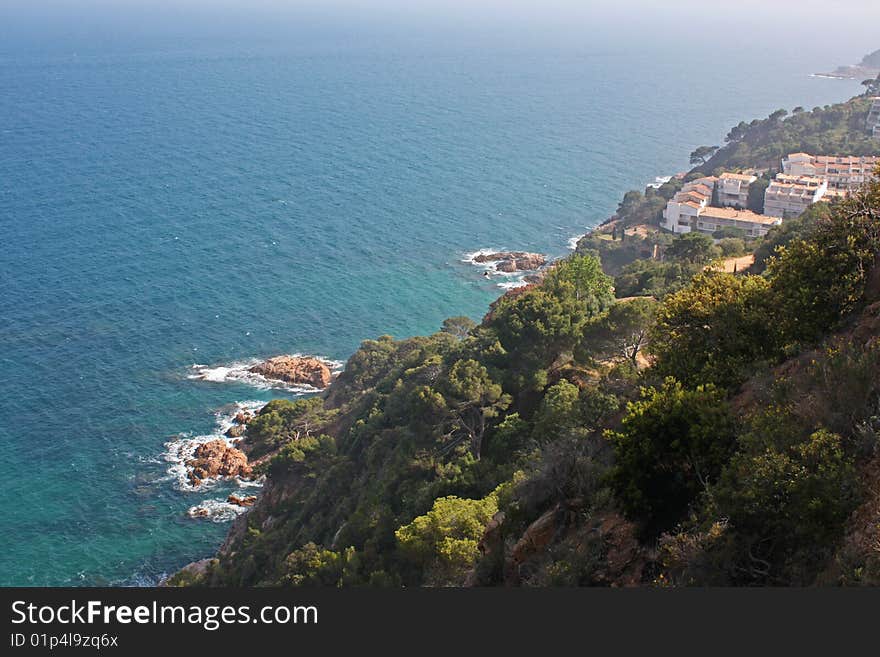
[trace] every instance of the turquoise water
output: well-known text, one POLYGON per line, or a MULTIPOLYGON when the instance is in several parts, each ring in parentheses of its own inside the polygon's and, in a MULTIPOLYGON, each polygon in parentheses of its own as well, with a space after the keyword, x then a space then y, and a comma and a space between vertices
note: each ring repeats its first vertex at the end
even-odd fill
POLYGON ((344 360, 364 338, 386 333, 401 337, 435 330, 444 317, 461 313, 477 318, 502 290, 462 260, 465 254, 485 247, 538 250, 557 257, 567 252, 567 240, 610 214, 623 191, 686 168, 693 146, 719 142, 731 124, 784 106, 825 104, 856 94, 858 84, 807 77, 829 62, 777 58, 771 82, 761 82, 769 51, 718 58, 711 66, 724 87, 693 81, 693 57, 683 52, 615 47, 509 52, 487 48, 347 47, 264 47, 257 42, 242 48, 212 44, 74 49, 0 50, 0 314, 3 514, 0 518, 0 585, 144 583, 217 549, 229 524, 189 518, 186 510, 205 500, 225 497, 226 487, 199 494, 180 490, 163 455, 174 436, 211 434, 218 412, 232 402, 270 399, 288 392, 188 379, 193 363, 216 366, 279 353, 304 352, 344 360))

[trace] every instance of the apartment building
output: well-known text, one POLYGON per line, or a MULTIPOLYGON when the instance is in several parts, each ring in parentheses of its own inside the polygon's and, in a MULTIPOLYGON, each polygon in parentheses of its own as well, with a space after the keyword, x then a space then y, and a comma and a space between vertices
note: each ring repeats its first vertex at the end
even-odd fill
POLYGON ((712 207, 713 195, 719 196, 719 203, 726 202, 732 205, 745 205, 748 197, 748 186, 757 179, 753 176, 741 176, 737 174, 724 174, 718 178, 712 177, 702 178, 688 183, 669 201, 663 214, 664 220, 664 227, 674 233, 681 234, 688 233, 694 230, 711 234, 725 228, 740 228, 748 237, 757 237, 765 235, 772 226, 780 224, 782 219, 775 217, 768 217, 735 207, 712 207), (722 201, 720 197, 724 175, 732 176, 725 179, 732 182, 728 188, 728 198, 722 201))
POLYGON ((702 210, 711 204, 717 177, 705 177, 685 184, 680 191, 668 202, 663 214, 665 228, 674 233, 688 233, 696 223, 697 218, 702 210))
POLYGON ((717 205, 721 207, 730 207, 742 209, 747 208, 750 187, 757 179, 755 175, 751 175, 732 173, 723 173, 718 178, 715 188, 717 205))
MULTIPOLYGON (((815 156, 804 153, 793 153, 782 161, 784 174, 791 176, 805 176, 821 178, 828 180, 828 189, 849 192, 859 188, 865 183, 873 179, 875 170, 880 163, 880 157, 872 156, 815 156)), ((880 105, 878 105, 878 121, 880 121, 880 105)))
POLYGON ((770 184, 765 193, 764 214, 771 217, 790 218, 799 216, 811 205, 819 201, 825 196, 828 189, 828 183, 827 179, 814 176, 780 173, 770 184))
POLYGON ((749 237, 762 237, 774 226, 782 224, 782 218, 757 214, 748 210, 740 210, 728 207, 721 208, 717 207, 707 207, 701 211, 697 219, 696 230, 711 234, 726 228, 733 228, 742 230, 749 237))

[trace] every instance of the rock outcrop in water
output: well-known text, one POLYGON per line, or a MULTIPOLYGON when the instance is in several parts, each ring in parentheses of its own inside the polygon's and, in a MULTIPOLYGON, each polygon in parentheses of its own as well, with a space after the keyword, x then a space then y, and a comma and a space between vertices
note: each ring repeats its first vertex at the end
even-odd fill
POLYGON ((531 271, 538 270, 546 264, 546 257, 542 254, 523 252, 498 252, 494 253, 481 254, 474 257, 474 262, 479 263, 497 262, 495 267, 497 271, 507 273, 513 273, 519 271, 531 271))
POLYGON ((248 462, 246 455, 238 449, 231 447, 221 439, 217 439, 202 444, 197 447, 192 458, 185 464, 189 468, 188 479, 193 486, 199 486, 203 480, 214 478, 237 477, 248 478, 252 476, 252 469, 248 462))
POLYGON ((255 417, 249 410, 241 410, 233 419, 233 424, 225 433, 226 436, 232 438, 241 438, 244 434, 246 430, 246 425, 255 417))
POLYGON ((327 388, 332 380, 332 372, 326 363, 317 358, 311 357, 289 356, 277 356, 249 368, 250 372, 261 375, 268 379, 280 381, 296 385, 307 385, 320 389, 327 388))

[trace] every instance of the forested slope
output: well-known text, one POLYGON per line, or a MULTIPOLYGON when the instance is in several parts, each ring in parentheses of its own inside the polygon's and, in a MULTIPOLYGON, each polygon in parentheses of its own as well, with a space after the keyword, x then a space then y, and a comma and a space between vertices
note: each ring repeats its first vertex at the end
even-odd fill
POLYGON ((671 284, 621 301, 593 251, 577 254, 553 267, 542 283, 504 295, 478 326, 463 318, 448 320, 436 335, 396 341, 389 337, 365 341, 324 397, 295 402, 273 401, 248 426, 245 442, 250 455, 263 457, 268 480, 257 506, 237 520, 224 547, 203 574, 182 571, 172 582, 230 585, 736 585, 880 584, 878 473, 880 469, 880 184, 811 216, 762 260, 761 274, 726 274, 705 266, 716 248, 692 238, 673 245, 671 284))

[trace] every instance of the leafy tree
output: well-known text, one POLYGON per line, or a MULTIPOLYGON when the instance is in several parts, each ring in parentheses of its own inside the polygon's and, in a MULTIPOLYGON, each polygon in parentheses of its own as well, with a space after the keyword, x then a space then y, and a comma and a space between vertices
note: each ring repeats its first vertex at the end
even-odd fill
POLYGON ((620 217, 632 214, 642 204, 644 197, 642 193, 636 190, 632 190, 625 193, 621 202, 619 203, 616 214, 620 217))
POLYGON ((637 366, 639 355, 649 342, 649 331, 653 323, 658 303, 650 298, 638 298, 625 302, 618 302, 611 307, 607 313, 595 319, 586 326, 579 351, 604 358, 611 357, 622 357, 637 366))
POLYGON ((569 284, 574 292, 575 300, 585 304, 588 315, 593 316, 604 310, 613 301, 613 280, 603 272, 599 259, 595 257, 576 254, 559 263, 548 275, 545 284, 546 288, 560 296, 567 294, 569 284))
POLYGON ((675 239, 671 234, 658 230, 643 233, 628 234, 626 240, 615 240, 604 239, 601 235, 593 234, 586 235, 579 241, 577 253, 583 255, 589 255, 600 259, 603 271, 610 276, 614 276, 620 273, 623 268, 630 264, 641 261, 646 258, 652 258, 656 247, 661 250, 675 239))
POLYGON ((669 377, 660 388, 643 389, 641 400, 629 404, 620 430, 605 433, 613 445, 617 461, 612 476, 613 485, 628 515, 644 522, 649 533, 667 529, 682 519, 698 495, 707 489, 715 482, 733 450, 735 438, 735 426, 721 391, 710 385, 689 390, 669 377))
POLYGON ((500 385, 492 381, 485 367, 476 361, 468 359, 456 361, 441 384, 441 389, 450 413, 452 424, 451 429, 452 439, 450 448, 465 439, 469 441, 470 451, 476 459, 480 458, 488 420, 496 417, 511 404, 511 397, 503 393, 500 385))
POLYGON ((560 382, 549 388, 545 394, 534 420, 535 433, 539 441, 543 442, 579 425, 581 420, 580 390, 577 386, 565 380, 561 380, 560 382))
POLYGON ((719 150, 720 146, 700 146, 690 154, 690 163, 697 166, 705 165, 712 156, 719 150))
POLYGON ((809 574, 801 584, 809 583, 817 570, 830 555, 830 550, 842 534, 843 526, 857 502, 857 479, 852 459, 844 453, 841 436, 820 429, 805 441, 783 451, 770 447, 762 451, 740 453, 733 458, 714 494, 718 514, 729 519, 748 566, 742 569, 751 579, 767 583, 782 575, 789 578, 804 570, 809 574))
POLYGON ((717 245, 721 251, 722 257, 735 257, 745 255, 748 251, 745 241, 739 238, 728 237, 720 240, 717 245))
POLYGON ((729 131, 724 140, 726 144, 733 144, 742 140, 747 133, 748 129, 748 124, 744 122, 740 122, 737 126, 735 126, 729 131))
POLYGON ((692 264, 706 264, 718 256, 718 250, 714 246, 712 238, 699 232, 690 232, 680 236, 668 246, 665 253, 666 257, 692 264))
POLYGON ((617 295, 622 298, 648 295, 659 298, 682 287, 701 267, 677 261, 669 261, 663 262, 651 259, 643 259, 635 261, 624 267, 621 273, 615 279, 615 287, 617 295))
POLYGON ((441 331, 452 335, 461 340, 467 339, 471 332, 476 326, 475 322, 469 318, 464 316, 458 316, 443 320, 441 331))
POLYGON ((778 349, 767 301, 769 282, 759 276, 738 276, 715 271, 707 271, 696 276, 690 285, 667 298, 659 309, 655 326, 651 333, 651 351, 656 357, 655 371, 662 376, 672 376, 690 386, 702 383, 713 383, 722 387, 731 387, 739 384, 756 361, 776 359, 778 349))
POLYGON ((765 269, 770 258, 775 255, 779 247, 785 246, 797 239, 806 239, 814 227, 821 219, 828 218, 830 214, 830 206, 826 203, 818 203, 811 206, 799 216, 785 220, 781 225, 772 227, 755 250, 755 263, 752 270, 756 273, 762 273, 765 269))
POLYGON ((780 121, 788 115, 788 111, 784 109, 779 109, 770 114, 769 119, 774 122, 780 121))
MULTIPOLYGON (((758 167, 778 167, 781 159, 789 153, 801 151, 819 153, 848 153, 856 155, 872 155, 877 153, 877 144, 864 128, 869 101, 866 97, 858 97, 845 103, 793 114, 785 120, 784 109, 776 112, 766 119, 740 123, 728 133, 725 146, 717 151, 706 164, 697 166, 696 171, 711 171, 758 167)), ((759 201, 756 188, 755 202, 759 201)), ((759 206, 752 204, 750 210, 759 206)))
POLYGON ((248 424, 244 444, 248 450, 250 458, 255 459, 277 449, 287 442, 309 437, 315 432, 321 430, 332 417, 332 413, 325 411, 322 401, 318 396, 294 401, 281 399, 273 400, 266 404, 248 424))
POLYGON ((336 443, 334 437, 324 434, 317 436, 309 436, 290 441, 268 463, 269 472, 289 471, 295 467, 307 478, 313 479, 331 467, 333 458, 336 454, 336 443))
POLYGON ((303 587, 340 587, 345 583, 346 575, 350 568, 356 560, 354 548, 350 548, 343 552, 337 552, 320 547, 313 542, 309 542, 302 547, 290 553, 284 560, 283 573, 280 583, 284 585, 303 587))
POLYGON ((627 192, 618 207, 615 216, 620 228, 642 224, 658 224, 663 210, 667 201, 681 188, 681 182, 676 180, 662 185, 660 189, 647 188, 644 193, 634 190, 627 192))
POLYGON ((508 389, 516 392, 541 389, 546 383, 546 369, 563 356, 569 357, 588 319, 604 310, 613 301, 613 289, 610 278, 602 272, 597 260, 591 256, 576 255, 550 272, 541 286, 516 295, 503 297, 494 307, 485 326, 496 337, 504 359, 498 365, 506 371, 508 389))
POLYGON ((375 385, 388 371, 393 365, 392 360, 395 354, 399 352, 400 347, 390 335, 383 335, 377 339, 363 341, 359 349, 350 357, 343 370, 334 382, 327 399, 327 406, 339 406, 342 400, 349 399, 375 385))
POLYGON ((784 337, 788 343, 811 343, 817 341, 842 318, 863 305, 866 288, 871 276, 880 263, 880 182, 875 182, 834 207, 826 218, 819 221, 806 239, 796 239, 777 250, 777 255, 769 259, 766 273, 772 284, 772 299, 784 337))
POLYGON ((521 418, 517 411, 506 415, 504 419, 495 426, 490 439, 486 455, 498 463, 509 463, 528 458, 533 447, 532 434, 532 425, 521 418))
POLYGON ((749 186, 747 200, 747 209, 758 214, 764 214, 764 204, 766 191, 771 182, 769 176, 761 176, 749 186))
POLYGON ((428 513, 399 528, 395 533, 399 548, 404 558, 418 566, 421 571, 426 573, 427 584, 443 586, 461 586, 479 554, 478 545, 486 526, 498 509, 497 495, 493 493, 481 500, 463 499, 452 496, 437 499, 428 513))

